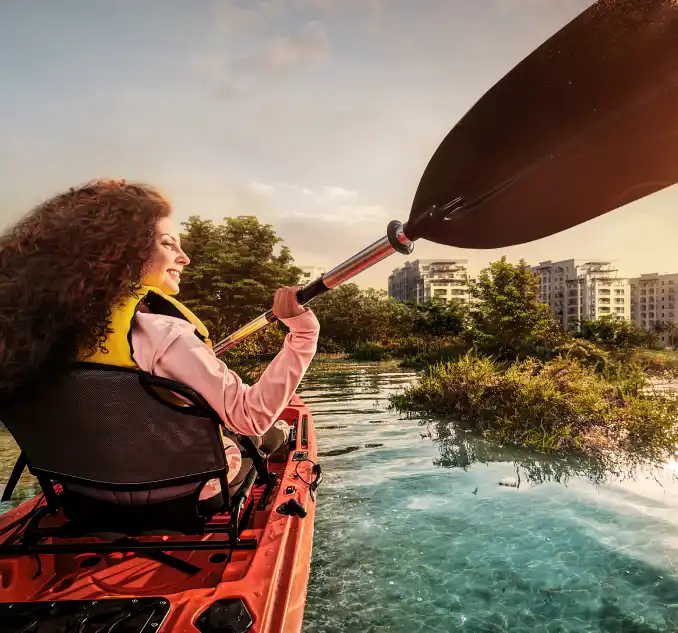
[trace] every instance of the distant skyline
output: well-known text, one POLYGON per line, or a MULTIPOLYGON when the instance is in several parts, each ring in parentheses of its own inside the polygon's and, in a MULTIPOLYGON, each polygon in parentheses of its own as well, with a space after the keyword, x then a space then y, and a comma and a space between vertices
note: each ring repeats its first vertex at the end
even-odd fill
MULTIPOLYGON (((194 214, 219 221, 225 216, 254 215, 272 224, 299 264, 329 269, 383 235, 390 219, 406 220, 421 173, 444 136, 488 89, 542 42, 592 3, 582 0, 314 0, 32 0, 0 0, 0 231, 42 200, 66 188, 99 177, 121 177, 155 184, 171 198, 179 222, 194 214)), ((678 234, 677 187, 671 188, 560 234, 515 247, 486 251, 450 248, 418 241, 410 258, 396 254, 354 279, 359 285, 386 288, 389 272, 409 259, 440 257, 467 258, 471 274, 505 254, 512 263, 523 257, 530 263, 584 257, 616 260, 622 276, 678 271, 678 256, 674 247, 678 234)))

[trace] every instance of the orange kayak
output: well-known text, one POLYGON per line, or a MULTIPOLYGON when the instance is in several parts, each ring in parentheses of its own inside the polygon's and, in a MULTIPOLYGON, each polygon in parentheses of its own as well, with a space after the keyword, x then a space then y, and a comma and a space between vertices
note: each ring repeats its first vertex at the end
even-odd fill
MULTIPOLYGON (((139 552, 118 552, 110 541, 59 539, 59 543, 75 543, 80 551, 57 553, 22 553, 14 543, 36 507, 44 502, 39 498, 27 501, 0 518, 0 630, 10 633, 74 632, 83 633, 246 633, 292 633, 301 631, 310 569, 315 513, 315 492, 323 476, 318 463, 313 415, 296 394, 280 417, 292 427, 287 460, 276 463, 269 460, 267 469, 276 476, 269 485, 255 485, 240 507, 238 544, 232 549, 214 548, 215 541, 228 539, 227 533, 202 535, 198 549, 186 551, 171 549, 187 536, 142 536, 133 539, 142 548, 144 543, 186 563, 189 571, 144 556, 139 552), (96 543, 95 552, 82 552, 82 544, 96 543), (109 543, 111 551, 102 551, 102 543, 109 543)), ((233 526, 231 515, 215 515, 211 523, 233 526)), ((47 550, 53 542, 48 536, 43 542, 47 550)), ((62 520, 48 515, 44 522, 62 520)))

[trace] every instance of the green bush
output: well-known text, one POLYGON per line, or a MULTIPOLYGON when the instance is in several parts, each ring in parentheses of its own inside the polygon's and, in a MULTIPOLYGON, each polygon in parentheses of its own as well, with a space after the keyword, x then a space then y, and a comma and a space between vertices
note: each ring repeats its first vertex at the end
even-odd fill
POLYGON ((404 368, 424 369, 429 366, 439 363, 452 361, 457 359, 469 350, 467 346, 463 341, 452 341, 447 344, 439 346, 430 346, 428 350, 412 355, 406 355, 399 365, 404 368))
POLYGON ((386 345, 394 356, 401 357, 405 357, 425 352, 428 348, 430 344, 430 340, 421 336, 412 335, 401 338, 395 339, 386 343, 386 345))
POLYGON ((508 363, 503 365, 492 359, 469 352, 457 361, 434 365, 424 372, 418 384, 391 398, 391 406, 397 410, 449 416, 463 422, 489 439, 548 452, 567 450, 594 452, 610 449, 642 452, 649 457, 656 458, 672 454, 678 442, 675 401, 656 395, 644 393, 645 381, 636 371, 615 382, 574 358, 560 357, 547 362, 530 359, 508 363))
POLYGON ((351 354, 351 359, 362 361, 382 361, 391 359, 391 354, 388 348, 381 343, 375 342, 366 342, 358 345, 351 354))
POLYGON ((331 339, 320 336, 318 342, 317 351, 321 353, 334 354, 340 353, 344 353, 345 349, 338 343, 331 339))

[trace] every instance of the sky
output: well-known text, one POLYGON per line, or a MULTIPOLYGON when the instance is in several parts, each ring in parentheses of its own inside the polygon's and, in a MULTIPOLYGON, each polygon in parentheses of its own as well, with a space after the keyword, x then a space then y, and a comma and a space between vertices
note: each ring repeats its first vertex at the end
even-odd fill
MULTIPOLYGON (((0 231, 39 202, 71 186, 104 176, 155 184, 172 200, 178 222, 196 214, 219 222, 226 216, 253 215, 272 224, 299 264, 332 267, 384 235, 389 220, 406 221, 419 180, 437 145, 481 96, 535 48, 592 3, 584 0, 182 0, 0 0, 0 231)), ((464 250, 418 241, 410 258, 395 254, 353 279, 359 286, 385 288, 391 270, 414 258, 467 257, 471 274, 505 254, 513 263, 524 257, 529 263, 575 257, 615 259, 622 275, 678 271, 674 245, 678 234, 677 189, 673 187, 559 234, 526 244, 498 250, 464 250)))

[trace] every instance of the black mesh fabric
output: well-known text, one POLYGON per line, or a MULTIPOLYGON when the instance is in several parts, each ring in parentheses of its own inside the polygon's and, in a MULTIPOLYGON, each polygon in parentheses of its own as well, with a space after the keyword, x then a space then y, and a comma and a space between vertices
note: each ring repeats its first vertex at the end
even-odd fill
POLYGON ((111 489, 132 487, 155 488, 168 485, 174 480, 191 481, 205 480, 225 471, 226 465, 223 447, 216 423, 205 410, 203 415, 189 414, 155 400, 139 382, 139 372, 88 367, 80 367, 33 386, 11 402, 0 405, 0 419, 10 431, 25 454, 30 467, 71 480, 111 489))

